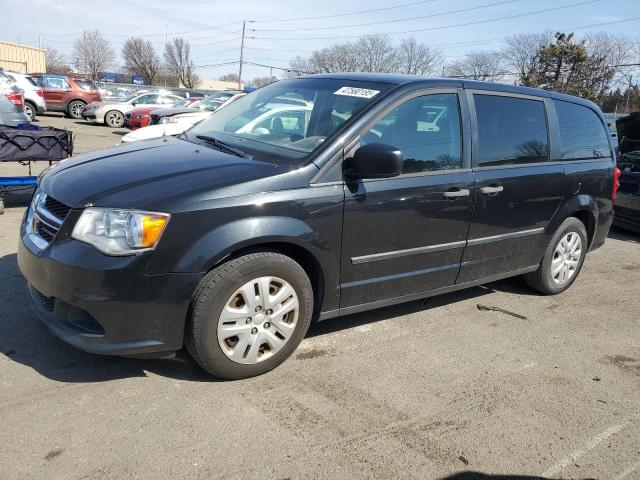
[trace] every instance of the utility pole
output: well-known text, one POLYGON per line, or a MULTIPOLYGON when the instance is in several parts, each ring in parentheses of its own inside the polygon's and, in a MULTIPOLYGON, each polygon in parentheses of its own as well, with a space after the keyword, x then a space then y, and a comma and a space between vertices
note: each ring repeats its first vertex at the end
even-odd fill
POLYGON ((166 90, 167 84, 167 53, 168 33, 168 25, 165 25, 165 39, 164 60, 164 86, 166 90))
POLYGON ((242 80, 243 60, 244 46, 246 21, 243 21, 242 33, 239 64, 238 85, 238 90, 242 89, 242 80))
POLYGON ((38 48, 42 48, 42 35, 40 34, 38 34, 38 48))

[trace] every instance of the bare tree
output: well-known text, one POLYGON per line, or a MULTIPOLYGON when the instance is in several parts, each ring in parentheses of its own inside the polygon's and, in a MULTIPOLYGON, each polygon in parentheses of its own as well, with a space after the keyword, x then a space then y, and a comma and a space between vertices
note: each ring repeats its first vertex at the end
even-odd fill
POLYGON ((290 61, 291 70, 286 75, 291 76, 296 76, 303 72, 316 72, 321 73, 362 71, 363 72, 378 72, 424 74, 433 72, 443 59, 439 50, 424 45, 411 38, 402 39, 397 48, 388 36, 379 34, 362 37, 354 42, 347 42, 315 51, 307 58, 299 56, 290 61))
POLYGON ((190 53, 190 44, 181 37, 176 37, 170 42, 166 43, 165 47, 165 51, 167 66, 169 71, 177 76, 181 84, 187 88, 195 88, 199 83, 199 78, 195 72, 195 66, 190 53))
POLYGON ((633 68, 627 64, 635 63, 633 53, 634 43, 626 37, 614 36, 604 32, 590 33, 583 37, 583 43, 591 61, 592 90, 598 99, 607 92, 616 84, 627 84, 626 79, 633 68))
POLYGON ((418 42, 412 36, 401 40, 398 50, 400 58, 400 64, 398 70, 403 73, 421 75, 432 74, 443 62, 443 57, 440 50, 418 42))
POLYGON ((115 58, 115 53, 108 40, 105 39, 98 30, 93 31, 84 31, 81 37, 74 41, 73 52, 73 58, 75 59, 78 69, 91 76, 92 79, 98 79, 99 73, 103 72, 113 65, 115 58))
POLYGON ((131 37, 125 43, 122 50, 122 55, 127 69, 129 73, 143 77, 146 84, 153 84, 160 67, 160 60, 154 49, 153 45, 150 41, 146 41, 140 37, 131 37))
POLYGON ((466 55, 464 59, 458 60, 450 64, 446 68, 447 76, 487 81, 497 81, 502 77, 503 73, 501 62, 501 58, 498 52, 473 52, 466 55))
POLYGON ((269 77, 270 76, 266 76, 264 77, 260 77, 254 78, 250 83, 249 81, 249 85, 255 87, 255 88, 259 88, 277 81, 277 79, 275 76, 269 77))
POLYGON ((502 50, 505 66, 511 71, 517 74, 517 83, 526 86, 531 86, 532 82, 531 73, 536 70, 539 58, 538 54, 541 48, 554 42, 554 35, 550 30, 543 33, 523 34, 519 34, 508 37, 506 41, 506 47, 502 50))
POLYGON ((381 34, 367 36, 360 37, 353 46, 354 52, 359 62, 359 70, 365 72, 397 72, 400 64, 397 51, 388 36, 381 34))
POLYGON ((45 55, 46 63, 46 72, 48 73, 69 74, 72 70, 66 60, 64 55, 53 47, 47 46, 45 55))
POLYGON ((228 73, 219 77, 219 80, 222 81, 235 83, 239 83, 239 77, 237 73, 228 73))

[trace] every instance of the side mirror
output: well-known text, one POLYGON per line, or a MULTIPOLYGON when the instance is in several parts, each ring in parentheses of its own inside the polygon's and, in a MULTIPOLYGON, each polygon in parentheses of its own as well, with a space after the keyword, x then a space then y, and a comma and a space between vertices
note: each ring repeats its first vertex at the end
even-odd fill
POLYGON ((353 179, 380 178, 388 178, 401 175, 404 161, 402 151, 397 148, 390 145, 379 143, 372 143, 360 147, 355 152, 353 156, 345 160, 343 166, 344 176, 353 179))
POLYGON ((132 107, 133 106, 136 106, 138 102, 134 100, 134 101, 131 102, 132 107))

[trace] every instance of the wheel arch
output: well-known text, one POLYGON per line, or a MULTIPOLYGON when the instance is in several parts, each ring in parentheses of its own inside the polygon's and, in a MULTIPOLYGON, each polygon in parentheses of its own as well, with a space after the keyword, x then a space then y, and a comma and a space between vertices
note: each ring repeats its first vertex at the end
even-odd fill
POLYGON ((547 228, 547 233, 550 237, 562 223, 569 217, 575 217, 584 224, 587 231, 589 247, 592 243, 595 236, 598 217, 598 208, 596 200, 592 197, 587 195, 578 195, 570 199, 563 204, 556 213, 547 228))
POLYGON ((235 248, 222 258, 218 259, 207 272, 226 262, 251 253, 264 252, 275 252, 287 256, 297 262, 306 272, 312 285, 314 297, 314 314, 319 313, 324 296, 324 275, 322 267, 315 255, 308 249, 294 242, 281 239, 279 240, 272 240, 264 239, 264 240, 235 248))

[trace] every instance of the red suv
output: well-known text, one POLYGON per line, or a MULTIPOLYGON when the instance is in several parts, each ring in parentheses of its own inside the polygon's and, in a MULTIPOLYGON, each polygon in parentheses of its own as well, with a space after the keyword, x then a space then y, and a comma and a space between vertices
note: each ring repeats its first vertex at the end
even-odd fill
POLYGON ((68 116, 77 119, 81 119, 83 110, 86 105, 92 102, 101 102, 101 97, 98 88, 90 79, 75 76, 52 74, 32 73, 30 75, 38 84, 42 88, 47 106, 47 110, 64 112, 68 116))

